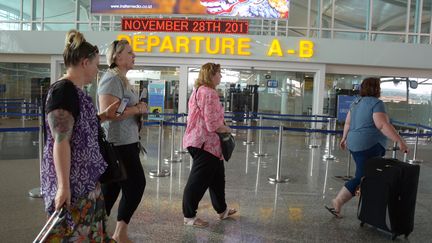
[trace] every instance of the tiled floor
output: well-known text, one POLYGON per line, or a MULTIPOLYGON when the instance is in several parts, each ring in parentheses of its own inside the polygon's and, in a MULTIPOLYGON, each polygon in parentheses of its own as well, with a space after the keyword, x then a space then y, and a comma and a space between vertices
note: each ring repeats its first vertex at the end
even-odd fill
MULTIPOLYGON (((241 143, 246 137, 244 130, 237 133, 237 146, 234 156, 230 162, 226 163, 226 196, 229 206, 237 208, 240 212, 231 219, 220 221, 212 208, 208 194, 205 195, 199 206, 198 215, 211 223, 208 228, 200 229, 183 226, 181 209, 182 193, 189 173, 191 161, 189 155, 183 155, 181 163, 169 164, 162 163, 162 168, 170 170, 170 176, 159 178, 151 178, 146 174, 147 184, 143 199, 130 224, 130 237, 135 242, 390 242, 390 236, 367 226, 361 228, 356 217, 358 198, 351 200, 343 210, 344 219, 335 219, 323 208, 343 185, 343 181, 334 177, 346 175, 348 155, 345 151, 335 150, 336 161, 323 161, 325 139, 320 139, 321 148, 311 150, 307 147, 308 141, 302 133, 285 133, 283 140, 281 166, 281 175, 290 178, 288 183, 274 185, 269 183, 267 178, 276 173, 278 135, 275 131, 264 131, 263 151, 269 153, 269 157, 258 159, 254 157, 252 152, 257 151, 257 144, 246 146, 241 143)), ((39 163, 37 159, 37 145, 32 142, 37 139, 37 133, 0 133, 0 225, 1 242, 30 242, 41 228, 45 219, 42 200, 28 197, 28 190, 39 185, 39 163)), ((419 147, 418 158, 426 160, 421 166, 421 172, 417 200, 414 231, 407 240, 400 236, 396 241, 423 242, 431 242, 432 234, 432 171, 429 159, 432 154, 432 145, 423 143, 419 147)), ((142 160, 146 173, 157 168, 157 128, 144 129, 143 143, 149 152, 147 158, 142 160)), ((170 128, 165 129, 164 158, 169 156, 170 128)), ((111 232, 115 223, 115 214, 108 220, 111 232)), ((174 140, 178 143, 180 135, 178 131, 174 140)), ((352 164, 351 174, 355 171, 352 164)))

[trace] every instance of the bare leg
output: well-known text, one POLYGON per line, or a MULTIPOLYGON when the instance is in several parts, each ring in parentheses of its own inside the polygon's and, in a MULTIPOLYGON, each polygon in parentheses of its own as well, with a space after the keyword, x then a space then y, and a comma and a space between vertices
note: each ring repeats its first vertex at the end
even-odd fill
POLYGON ((118 242, 119 243, 132 243, 132 242, 128 237, 127 233, 127 229, 128 225, 123 221, 117 221, 115 231, 112 238, 118 242))
POLYGON ((334 208, 336 213, 340 215, 341 210, 342 206, 352 198, 352 195, 350 191, 344 186, 343 186, 341 190, 338 193, 336 197, 337 198, 332 199, 332 204, 334 208))

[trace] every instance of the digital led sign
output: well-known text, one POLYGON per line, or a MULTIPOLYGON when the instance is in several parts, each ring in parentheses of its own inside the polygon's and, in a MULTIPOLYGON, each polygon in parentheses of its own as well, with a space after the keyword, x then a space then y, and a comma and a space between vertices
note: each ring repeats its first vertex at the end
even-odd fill
POLYGON ((122 18, 122 31, 141 31, 164 32, 183 32, 206 33, 213 33, 236 34, 248 34, 248 21, 224 20, 199 20, 177 19, 158 19, 136 18, 122 18))
MULTIPOLYGON (((148 35, 140 34, 131 35, 121 34, 117 36, 117 40, 125 39, 130 43, 134 52, 141 53, 162 53, 193 54, 225 55, 246 56, 254 55, 254 41, 249 37, 210 36, 196 35, 189 36, 185 35, 173 36, 161 36, 152 34, 148 35)), ((297 45, 287 45, 277 38, 274 38, 268 46, 266 52, 261 54, 270 57, 284 57, 291 56, 301 58, 310 58, 314 56, 314 42, 307 40, 299 40, 297 45)))
POLYGON ((289 0, 91 0, 91 14, 129 14, 133 15, 144 14, 160 14, 173 15, 177 14, 184 15, 210 15, 255 18, 275 18, 284 19, 288 18, 289 12, 289 0))

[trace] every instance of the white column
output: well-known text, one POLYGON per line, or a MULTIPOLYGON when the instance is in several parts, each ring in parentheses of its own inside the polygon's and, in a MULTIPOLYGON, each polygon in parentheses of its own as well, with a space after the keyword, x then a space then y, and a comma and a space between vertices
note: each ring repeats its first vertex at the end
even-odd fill
POLYGON ((188 67, 186 66, 180 66, 179 86, 179 101, 178 105, 179 105, 178 109, 178 113, 187 113, 187 100, 188 72, 188 67))
POLYGON ((325 74, 326 66, 322 65, 316 72, 314 76, 313 94, 312 113, 312 114, 321 115, 323 114, 324 97, 325 91, 325 74))
POLYGON ((282 82, 281 89, 281 104, 280 113, 283 114, 288 114, 288 91, 286 85, 287 81, 288 80, 284 77, 281 82, 282 82))

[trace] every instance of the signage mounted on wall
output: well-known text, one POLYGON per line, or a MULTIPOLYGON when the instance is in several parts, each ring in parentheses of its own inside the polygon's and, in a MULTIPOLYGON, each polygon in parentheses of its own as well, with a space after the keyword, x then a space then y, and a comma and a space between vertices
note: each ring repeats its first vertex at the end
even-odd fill
POLYGON ((284 19, 288 18, 289 12, 289 0, 203 0, 91 0, 91 14, 98 14, 162 14, 171 15, 175 14, 188 15, 208 15, 227 16, 251 18, 266 18, 273 19, 275 18, 284 19))
POLYGON ((230 20, 201 20, 179 19, 158 19, 136 18, 122 18, 122 31, 140 31, 163 32, 183 32, 206 33, 240 34, 248 34, 248 21, 230 20))
POLYGON ((148 97, 149 115, 149 119, 162 120, 163 120, 163 116, 158 115, 164 112, 165 92, 165 81, 161 80, 162 81, 158 80, 159 81, 150 81, 149 85, 148 86, 148 97))
POLYGON ((267 80, 267 87, 270 88, 277 88, 278 86, 278 81, 276 80, 267 80))
POLYGON ((337 118, 338 122, 344 122, 348 113, 350 109, 351 104, 353 103, 356 98, 356 96, 342 95, 338 95, 337 102, 337 118))
MULTIPOLYGON (((196 35, 192 36, 169 36, 147 35, 142 35, 138 34, 130 36, 130 35, 121 34, 117 36, 118 40, 124 39, 128 40, 131 45, 134 52, 139 53, 166 53, 189 54, 229 55, 246 56, 254 55, 252 46, 253 42, 251 38, 245 37, 233 38, 235 37, 223 37, 201 36, 196 35)), ((314 42, 307 40, 300 40, 296 46, 287 46, 277 38, 270 41, 271 42, 266 52, 261 54, 270 57, 281 57, 292 56, 302 58, 311 58, 314 54, 314 42)))

